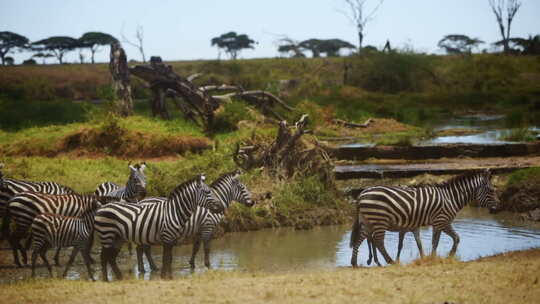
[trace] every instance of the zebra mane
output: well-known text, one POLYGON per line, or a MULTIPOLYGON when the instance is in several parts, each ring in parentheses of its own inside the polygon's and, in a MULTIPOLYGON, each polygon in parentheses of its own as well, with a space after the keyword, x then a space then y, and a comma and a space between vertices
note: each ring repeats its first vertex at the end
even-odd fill
POLYGON ((176 194, 185 188, 186 188, 195 183, 197 183, 202 180, 203 182, 205 179, 205 175, 203 174, 201 175, 197 175, 197 176, 178 185, 172 190, 168 197, 170 199, 176 194))
POLYGON ((472 171, 459 175, 455 176, 447 180, 440 183, 422 183, 414 185, 410 185, 404 186, 404 188, 408 188, 407 187, 416 189, 420 188, 431 187, 444 187, 458 183, 463 181, 464 180, 470 179, 477 176, 485 176, 489 178, 489 171, 472 171))
POLYGON ((233 170, 235 171, 228 172, 222 175, 215 180, 210 186, 210 187, 214 187, 216 185, 221 183, 225 180, 228 179, 232 179, 241 174, 239 170, 233 170))

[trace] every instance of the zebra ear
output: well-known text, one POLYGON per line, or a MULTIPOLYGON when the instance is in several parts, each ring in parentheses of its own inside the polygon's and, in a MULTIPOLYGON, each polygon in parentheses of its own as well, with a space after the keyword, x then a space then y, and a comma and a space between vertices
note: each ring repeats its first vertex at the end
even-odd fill
POLYGON ((242 174, 242 171, 240 169, 236 169, 233 173, 234 173, 233 176, 234 180, 235 179, 239 178, 242 174))
POLYGON ((144 171, 146 168, 147 167, 146 162, 142 162, 140 165, 140 171, 144 173, 144 171))
POLYGON ((199 176, 199 184, 202 184, 200 185, 204 184, 204 183, 206 179, 206 177, 204 173, 201 173, 199 176))
POLYGON ((488 168, 487 167, 484 171, 484 173, 488 179, 490 179, 492 174, 490 169, 488 168))

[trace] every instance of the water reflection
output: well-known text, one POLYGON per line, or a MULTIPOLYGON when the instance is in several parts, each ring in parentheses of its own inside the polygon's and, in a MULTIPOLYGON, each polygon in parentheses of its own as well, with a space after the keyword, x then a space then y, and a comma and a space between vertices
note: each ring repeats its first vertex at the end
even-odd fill
MULTIPOLYGON (((311 230, 273 229, 252 232, 230 233, 212 242, 211 263, 214 269, 225 271, 234 269, 273 272, 296 270, 328 269, 350 265, 351 250, 349 246, 350 226, 335 226, 317 227, 311 230)), ((454 222, 454 227, 461 239, 456 256, 461 260, 466 261, 481 257, 509 251, 521 250, 540 246, 540 227, 531 227, 518 220, 516 214, 504 213, 495 215, 489 214, 487 210, 476 208, 465 208, 454 222)), ((148 280, 159 279, 160 272, 137 273, 135 254, 130 257, 124 249, 119 258, 119 264, 125 277, 136 277, 148 280)), ((191 245, 176 247, 174 254, 173 267, 175 277, 191 275, 188 262, 191 252, 191 245)), ((418 250, 412 234, 407 234, 401 257, 402 263, 407 263, 419 257, 418 250)), ((14 271, 8 278, 6 269, 0 269, 0 281, 4 282, 17 280, 31 276, 29 268, 14 271)), ((77 263, 68 274, 68 279, 87 279, 86 269, 81 261, 77 259, 77 263)), ((397 252, 397 233, 387 233, 385 242, 387 250, 393 258, 397 252)), ((442 234, 438 250, 439 256, 446 256, 451 248, 452 242, 450 237, 442 234)), ((421 236, 426 254, 431 252, 431 228, 421 229, 421 236)), ((367 258, 367 248, 365 242, 360 248, 359 263, 365 265, 367 258)), ((197 272, 206 271, 203 262, 203 252, 201 248, 197 260, 197 272)), ((161 247, 154 247, 153 251, 156 262, 161 265, 161 247)), ((95 264, 96 278, 100 276, 99 264, 95 264)), ((47 277, 45 268, 40 268, 40 276, 47 277)), ((98 249, 96 245, 94 257, 99 260, 98 249)), ((55 272, 60 274, 63 269, 59 267, 55 272)), ((67 250, 63 259, 67 261, 67 250)))

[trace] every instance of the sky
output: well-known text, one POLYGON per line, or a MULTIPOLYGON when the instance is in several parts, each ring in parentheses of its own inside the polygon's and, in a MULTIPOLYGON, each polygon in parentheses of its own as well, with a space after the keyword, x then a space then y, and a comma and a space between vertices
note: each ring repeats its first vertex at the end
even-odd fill
MULTIPOLYGON (((218 49, 211 46, 210 39, 230 31, 246 35, 258 42, 254 49, 243 50, 238 58, 278 57, 277 40, 285 35, 299 41, 312 38, 327 39, 338 38, 357 45, 357 36, 355 27, 343 13, 349 12, 344 0, 199 0, 192 1, 178 0, 155 0, 151 1, 121 0, 1 0, 0 21, 0 31, 10 31, 26 36, 31 42, 52 36, 70 36, 76 38, 89 31, 98 31, 108 33, 120 39, 123 35, 134 41, 137 26, 142 26, 144 33, 144 48, 147 58, 156 54, 166 60, 216 59, 218 55, 218 49)), ((490 43, 501 39, 497 24, 487 0, 385 0, 366 27, 364 45, 383 46, 388 38, 393 47, 410 48, 420 52, 441 53, 436 44, 446 34, 464 34, 490 43)), ((522 0, 523 5, 518 12, 512 25, 511 37, 525 37, 540 34, 540 0, 522 0)), ((129 59, 141 60, 141 57, 136 48, 123 44, 129 59)), ((96 56, 96 61, 108 61, 108 47, 104 47, 96 56)), ((78 51, 67 53, 64 61, 71 62, 78 61, 78 51)), ((30 57, 30 52, 12 55, 18 63, 30 57)), ((369 11, 379 0, 367 0, 366 7, 369 11)), ((484 45, 480 47, 490 49, 491 45, 484 45)), ((50 64, 56 60, 49 59, 50 64)))

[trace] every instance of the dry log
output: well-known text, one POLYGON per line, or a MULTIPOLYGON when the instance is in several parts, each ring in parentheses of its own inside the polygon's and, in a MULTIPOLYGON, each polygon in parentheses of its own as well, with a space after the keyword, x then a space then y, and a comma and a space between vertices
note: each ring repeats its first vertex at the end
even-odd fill
POLYGON ((116 103, 117 105, 118 113, 123 116, 128 116, 133 114, 133 105, 129 75, 129 69, 127 63, 127 58, 125 52, 119 43, 111 44, 109 70, 112 76, 113 87, 118 98, 116 103))
POLYGON ((279 122, 279 127, 274 141, 269 145, 262 142, 255 142, 242 146, 238 143, 233 158, 237 165, 245 170, 250 170, 256 168, 265 168, 270 174, 287 178, 300 174, 309 175, 318 175, 326 182, 333 181, 333 176, 331 170, 333 166, 329 157, 324 148, 316 142, 309 147, 305 143, 301 138, 305 134, 311 132, 306 128, 309 116, 305 114, 290 128, 286 121, 279 122))
POLYGON ((284 120, 277 112, 272 109, 276 104, 290 111, 294 110, 277 97, 270 93, 265 91, 245 91, 242 87, 224 84, 218 85, 197 86, 192 81, 201 75, 195 74, 185 78, 172 71, 172 67, 164 64, 156 57, 149 65, 138 65, 130 69, 131 73, 149 83, 154 95, 152 109, 155 109, 154 115, 160 115, 164 118, 168 118, 168 113, 165 107, 165 102, 160 98, 165 96, 162 92, 175 91, 176 95, 182 98, 182 102, 179 104, 184 114, 192 120, 196 121, 208 130, 212 129, 214 118, 214 113, 219 107, 221 103, 232 98, 236 98, 244 100, 248 103, 260 109, 263 114, 280 120, 284 120), (234 91, 221 95, 213 95, 210 93, 218 91, 234 91))
POLYGON ((370 117, 367 121, 362 124, 352 123, 354 122, 349 122, 339 119, 334 119, 331 121, 335 124, 341 125, 345 127, 352 128, 365 128, 369 126, 374 120, 371 118, 370 117))

